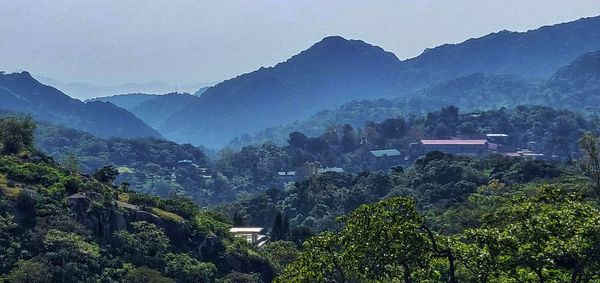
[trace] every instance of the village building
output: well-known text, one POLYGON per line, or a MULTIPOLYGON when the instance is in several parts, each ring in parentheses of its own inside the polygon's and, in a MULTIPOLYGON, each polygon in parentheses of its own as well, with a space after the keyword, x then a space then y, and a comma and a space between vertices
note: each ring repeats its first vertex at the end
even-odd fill
POLYGON ((471 155, 477 156, 482 155, 488 152, 488 143, 487 139, 434 139, 430 140, 421 140, 419 144, 421 150, 425 152, 438 151, 446 153, 454 154, 471 155))
POLYGON ((193 160, 185 159, 181 160, 178 160, 177 163, 178 166, 192 166, 196 168, 201 168, 198 165, 193 162, 193 160))
POLYGON ((404 160, 400 151, 396 149, 384 149, 380 150, 376 150, 370 151, 369 165, 368 167, 373 170, 386 170, 394 166, 402 164, 404 160))
POLYGON ((295 182, 297 179, 296 171, 278 171, 277 174, 277 180, 282 183, 283 183, 283 188, 284 188, 289 184, 295 182))
POLYGON ((318 169, 318 173, 334 172, 339 173, 343 173, 346 171, 342 168, 338 167, 328 167, 324 168, 320 168, 318 169))
POLYGON ((260 247, 267 243, 269 239, 266 233, 266 229, 262 227, 232 227, 229 231, 236 237, 245 239, 249 243, 255 246, 260 247))

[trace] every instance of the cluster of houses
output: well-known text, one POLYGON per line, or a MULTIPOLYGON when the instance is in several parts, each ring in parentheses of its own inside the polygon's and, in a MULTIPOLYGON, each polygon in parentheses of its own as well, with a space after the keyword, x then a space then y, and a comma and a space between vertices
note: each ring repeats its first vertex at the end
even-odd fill
MULTIPOLYGON (((510 145, 508 134, 498 133, 489 133, 491 134, 467 138, 437 139, 423 139, 410 144, 406 152, 402 152, 395 148, 381 149, 369 151, 369 157, 364 163, 359 166, 363 169, 378 170, 387 170, 395 166, 402 165, 404 166, 409 165, 418 158, 423 156, 429 152, 436 151, 452 154, 472 156, 480 156, 492 153, 500 154, 511 157, 517 157, 535 159, 542 159, 546 158, 543 153, 539 153, 535 142, 529 142, 525 148, 520 149, 510 145)), ((298 180, 298 176, 296 171, 286 171, 282 170, 276 173, 278 180, 285 185, 298 180)), ((319 173, 332 172, 344 173, 344 169, 339 167, 319 168, 319 173)))
MULTIPOLYGON (((375 150, 370 151, 370 159, 367 164, 370 169, 385 170, 398 165, 406 165, 429 152, 438 151, 446 153, 473 156, 479 156, 491 153, 496 153, 511 157, 518 157, 536 159, 541 159, 545 158, 544 153, 537 153, 536 142, 529 142, 526 149, 518 149, 508 145, 508 134, 488 134, 484 137, 466 139, 461 138, 449 139, 423 139, 418 142, 410 144, 408 152, 404 154, 395 148, 375 150)), ((269 239, 266 233, 266 229, 262 227, 234 227, 229 230, 234 236, 245 239, 249 243, 255 246, 260 247, 267 243, 269 239)), ((277 178, 285 184, 295 182, 298 177, 296 171, 282 171, 277 171, 277 178)), ((338 167, 318 168, 318 173, 334 172, 343 173, 345 169, 338 167)))
POLYGON ((411 153, 413 153, 413 157, 417 157, 432 151, 440 151, 446 153, 474 156, 480 156, 486 154, 493 153, 502 154, 506 156, 532 158, 544 158, 544 154, 536 152, 536 142, 529 142, 526 149, 518 149, 508 144, 508 134, 488 134, 484 137, 475 139, 447 139, 421 140, 419 143, 411 144, 411 153))

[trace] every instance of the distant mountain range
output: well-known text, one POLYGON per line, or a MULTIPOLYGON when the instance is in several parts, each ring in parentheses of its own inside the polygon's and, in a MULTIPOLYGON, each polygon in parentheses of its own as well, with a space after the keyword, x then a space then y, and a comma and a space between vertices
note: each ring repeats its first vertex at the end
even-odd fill
POLYGON ((367 121, 379 122, 394 117, 412 115, 424 115, 428 112, 452 105, 469 112, 473 111, 495 109, 502 107, 513 108, 519 105, 540 105, 597 115, 600 110, 600 52, 585 53, 551 75, 549 79, 529 79, 513 75, 486 75, 479 73, 453 79, 389 100, 382 99, 372 100, 352 101, 332 110, 321 111, 306 119, 283 126, 269 127, 251 136, 246 135, 235 138, 229 145, 237 148, 250 144, 272 141, 278 143, 285 143, 289 133, 299 131, 310 136, 320 135, 330 126, 348 124, 357 128, 364 126, 367 121))
POLYGON ((55 79, 34 74, 33 76, 39 81, 47 85, 51 85, 72 97, 82 100, 111 96, 122 94, 139 93, 157 93, 155 94, 169 93, 177 90, 185 92, 196 92, 208 88, 206 83, 202 83, 178 85, 168 84, 160 81, 146 82, 131 82, 112 85, 104 85, 85 82, 75 82, 65 83, 55 79))
MULTIPOLYGON (((417 57, 403 61, 385 50, 358 40, 349 40, 339 37, 328 37, 288 60, 273 67, 260 69, 223 82, 207 90, 199 99, 166 120, 157 130, 167 137, 176 141, 213 146, 221 146, 233 137, 246 133, 254 133, 267 127, 287 124, 296 120, 302 120, 321 110, 334 108, 352 100, 403 97, 434 84, 479 73, 483 76, 503 75, 492 79, 528 87, 530 80, 544 80, 560 68, 582 54, 600 49, 600 17, 594 17, 537 29, 526 32, 513 32, 503 31, 457 44, 445 45, 427 50, 417 57)), ((477 77, 471 77, 452 83, 464 83, 477 77)), ((492 102, 499 97, 487 97, 492 102)), ((493 80, 486 83, 496 84, 493 80)))
POLYGON ((91 99, 87 101, 98 101, 109 102, 127 110, 142 120, 153 128, 159 128, 166 119, 178 113, 198 98, 195 93, 193 96, 188 93, 170 93, 162 95, 137 93, 125 94, 91 99))
POLYGON ((494 108, 519 104, 542 104, 592 112, 598 110, 598 53, 594 52, 600 49, 600 17, 592 17, 523 32, 502 31, 456 44, 449 44, 426 50, 415 58, 401 61, 394 54, 359 40, 348 40, 338 36, 327 37, 284 62, 235 77, 208 88, 202 88, 193 94, 151 95, 138 93, 99 98, 84 104, 36 81, 27 73, 4 75, 0 87, 0 108, 32 113, 38 118, 88 131, 98 136, 163 136, 177 142, 208 146, 213 148, 227 145, 233 138, 247 134, 254 135, 267 128, 273 129, 288 125, 312 125, 316 128, 323 127, 324 123, 364 122, 363 118, 374 119, 383 115, 397 115, 409 113, 422 113, 453 104, 469 110, 494 108), (341 107, 342 111, 350 110, 355 114, 322 111, 337 108, 351 101, 372 101, 341 107))
POLYGON ((127 110, 137 106, 144 102, 151 100, 159 96, 157 94, 137 93, 131 93, 127 94, 121 94, 109 96, 93 98, 84 101, 87 102, 98 101, 105 102, 109 102, 127 110))
POLYGON ((129 112, 110 103, 102 102, 95 102, 85 103, 70 97, 55 88, 42 84, 36 80, 27 72, 7 74, 0 74, 0 109, 27 113, 31 113, 34 118, 39 119, 81 130, 86 131, 99 137, 111 137, 115 136, 131 138, 142 137, 152 137, 161 138, 160 134, 129 112))

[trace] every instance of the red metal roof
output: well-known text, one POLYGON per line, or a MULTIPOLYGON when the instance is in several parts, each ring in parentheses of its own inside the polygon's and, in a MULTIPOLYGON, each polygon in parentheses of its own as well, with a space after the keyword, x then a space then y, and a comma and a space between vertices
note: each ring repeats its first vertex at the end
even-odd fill
POLYGON ((485 145, 488 141, 484 139, 475 139, 471 140, 459 139, 441 139, 439 140, 421 140, 421 143, 425 145, 485 145))

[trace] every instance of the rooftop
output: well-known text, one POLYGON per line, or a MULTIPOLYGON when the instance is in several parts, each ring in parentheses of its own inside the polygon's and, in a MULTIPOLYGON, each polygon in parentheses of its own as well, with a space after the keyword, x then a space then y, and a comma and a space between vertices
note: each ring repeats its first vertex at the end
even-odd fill
POLYGON ((325 168, 319 168, 318 171, 319 173, 330 172, 334 172, 341 173, 345 172, 343 168, 337 167, 329 167, 325 168))
POLYGON ((421 140, 421 144, 426 145, 485 145, 488 141, 484 139, 472 139, 474 140, 468 139, 439 139, 437 140, 421 140))
POLYGON ((381 150, 374 150, 369 152, 374 155, 376 157, 396 156, 398 156, 402 153, 396 149, 385 149, 381 150))
POLYGON ((261 227, 234 227, 230 228, 230 230, 231 233, 259 233, 263 232, 265 228, 261 227))

